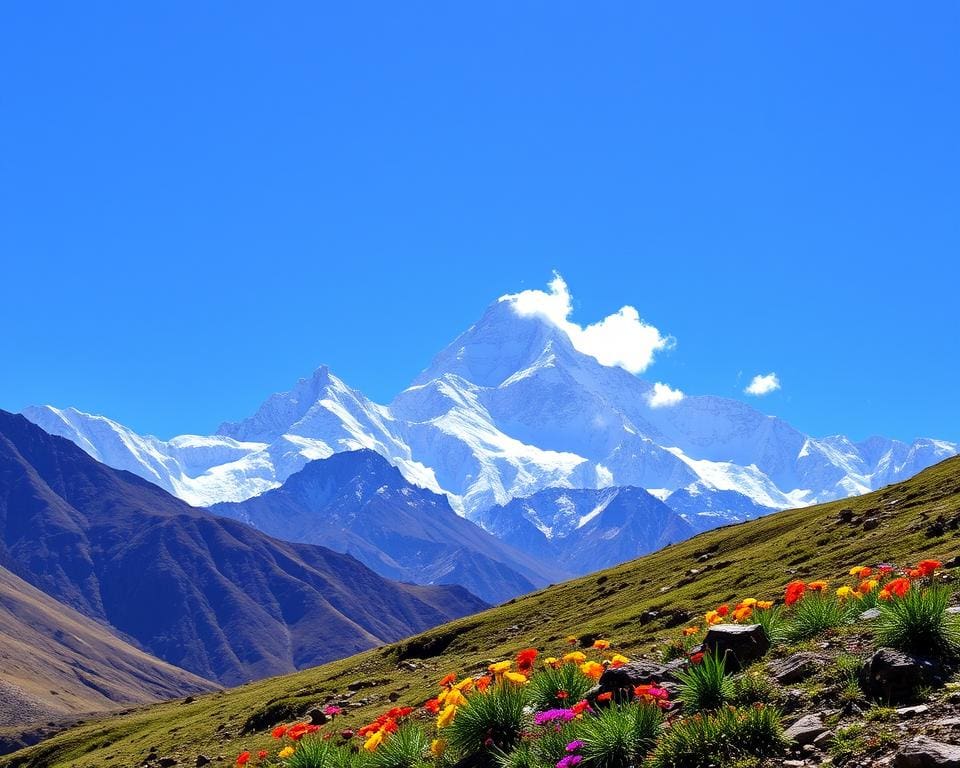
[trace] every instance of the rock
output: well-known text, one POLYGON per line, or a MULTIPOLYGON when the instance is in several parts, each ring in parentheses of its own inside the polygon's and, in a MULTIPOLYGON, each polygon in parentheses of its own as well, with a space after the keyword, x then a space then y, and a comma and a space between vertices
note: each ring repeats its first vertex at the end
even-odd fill
POLYGON ((311 725, 324 725, 329 719, 327 715, 319 708, 312 708, 307 712, 307 716, 311 725))
POLYGON ((960 606, 951 606, 947 608, 945 612, 948 614, 960 614, 960 606))
POLYGON ((602 673, 597 685, 586 694, 585 698, 589 701, 595 701, 597 696, 603 693, 613 693, 616 702, 624 702, 633 699, 633 686, 656 683, 671 692, 671 698, 678 681, 674 673, 683 662, 679 664, 662 665, 649 660, 637 659, 617 668, 609 667, 602 673))
POLYGON ((400 697, 400 693, 397 691, 391 691, 387 697, 390 702, 396 702, 400 697))
POLYGON ((816 739, 828 731, 819 716, 811 714, 802 717, 798 720, 785 731, 785 735, 789 741, 795 742, 801 745, 813 744, 816 739))
POLYGON ((157 765, 161 768, 170 768, 178 763, 177 759, 172 757, 165 757, 161 758, 157 761, 157 765))
POLYGON ((822 658, 813 653, 805 652, 798 652, 787 657, 772 661, 767 664, 767 670, 776 681, 782 685, 790 684, 801 681, 814 673, 819 665, 823 663, 822 658))
POLYGON ((949 569, 960 567, 960 556, 956 556, 945 561, 944 560, 943 567, 949 569))
POLYGON ((788 768, 803 768, 807 763, 803 760, 786 760, 782 762, 782 765, 788 768))
POLYGON ((840 523, 851 523, 854 517, 854 510, 850 508, 844 508, 839 511, 838 515, 838 519, 840 523))
POLYGON ((879 608, 874 607, 866 610, 862 612, 859 616, 860 620, 867 621, 875 620, 880 617, 880 612, 879 608))
POLYGON ((711 627, 704 638, 703 649, 726 658, 728 671, 739 671, 760 658, 769 650, 770 644, 761 625, 743 625, 723 624, 711 627))
POLYGON ((404 660, 397 664, 397 668, 408 671, 414 671, 418 669, 419 665, 413 662, 408 660, 404 660))
POLYGON ((825 751, 830 747, 834 740, 834 735, 832 731, 828 730, 816 737, 813 741, 813 746, 825 751))
POLYGON ((929 706, 925 705, 918 705, 899 708, 895 711, 900 718, 911 718, 925 713, 929 710, 929 706))
POLYGON ((182 700, 181 704, 187 705, 188 704, 194 703, 196 700, 194 696, 187 696, 182 700))
POLYGON ((639 617, 639 622, 641 625, 645 625, 655 620, 659 615, 658 611, 648 610, 641 613, 639 617))
POLYGON ((868 518, 863 521, 862 527, 864 531, 868 531, 876 529, 879 525, 879 519, 874 517, 868 518))
POLYGON ((924 736, 916 736, 908 742, 899 750, 894 759, 894 768, 960 768, 960 747, 936 741, 924 736))
POLYGON ((195 764, 197 768, 201 768, 212 763, 212 758, 202 754, 199 754, 196 759, 195 764))
POLYGON ((880 648, 864 664, 860 672, 860 681, 865 693, 882 701, 898 702, 908 700, 918 686, 932 683, 940 677, 940 669, 933 661, 888 648, 880 648))
POLYGON ((349 691, 357 691, 368 687, 372 687, 373 683, 369 681, 363 680, 357 680, 351 682, 346 686, 349 691))

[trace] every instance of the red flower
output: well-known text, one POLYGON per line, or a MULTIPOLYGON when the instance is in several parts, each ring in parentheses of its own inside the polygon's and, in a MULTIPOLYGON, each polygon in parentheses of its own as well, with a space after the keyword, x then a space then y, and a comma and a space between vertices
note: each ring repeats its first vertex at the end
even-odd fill
POLYGON ((319 731, 319 726, 313 725, 303 722, 299 722, 291 726, 287 729, 286 734, 292 741, 298 741, 308 734, 311 734, 319 731))
POLYGON ((719 606, 716 610, 717 614, 721 617, 725 617, 729 614, 730 610, 728 605, 724 604, 719 606))
POLYGON ((692 654, 689 658, 691 664, 695 665, 699 664, 703 661, 704 657, 704 652, 699 652, 692 654))
POLYGON ((604 702, 612 700, 613 696, 613 692, 603 692, 596 696, 598 702, 604 702))
POLYGON ((491 683, 492 679, 490 675, 486 675, 479 678, 474 681, 474 685, 477 691, 481 693, 485 692, 491 683))
POLYGON ((266 759, 267 755, 268 757, 268 752, 265 750, 260 750, 257 754, 258 759, 261 760, 266 759))
POLYGON ((920 576, 925 578, 930 576, 938 569, 942 567, 942 563, 940 561, 929 559, 919 562, 916 570, 920 572, 920 576))
POLYGON ((452 673, 445 676, 439 683, 439 687, 448 687, 453 685, 457 680, 457 675, 452 673))
POLYGON ((386 714, 387 719, 399 719, 407 716, 413 712, 413 707, 396 707, 391 709, 386 714))
POLYGON ((910 588, 910 583, 909 579, 900 577, 892 580, 885 585, 885 589, 890 593, 899 597, 903 598, 910 588))
POLYGON ((564 690, 558 690, 554 696, 559 700, 564 700, 569 697, 569 693, 564 690))
POLYGON ((281 725, 276 727, 272 731, 272 738, 279 740, 284 736, 288 729, 286 725, 281 725))
POLYGON ((429 713, 434 714, 438 713, 440 709, 440 702, 436 697, 427 701, 423 706, 429 713))
POLYGON ((586 700, 583 700, 573 705, 570 709, 576 714, 579 715, 585 712, 590 710, 590 706, 586 700))
POLYGON ((249 751, 244 751, 237 757, 236 764, 239 765, 244 765, 250 761, 251 755, 249 751))
POLYGON ((523 674, 528 674, 532 671, 534 662, 539 652, 533 648, 528 648, 519 652, 516 658, 516 662, 518 671, 523 674))
POLYGON ((795 604, 803 595, 807 587, 804 581, 793 581, 787 585, 785 592, 785 603, 789 606, 795 604))

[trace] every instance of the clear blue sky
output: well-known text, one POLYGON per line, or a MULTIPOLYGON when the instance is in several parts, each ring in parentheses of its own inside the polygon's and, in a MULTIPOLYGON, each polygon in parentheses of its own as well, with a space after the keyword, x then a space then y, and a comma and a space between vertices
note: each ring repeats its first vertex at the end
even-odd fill
POLYGON ((575 320, 592 322, 628 303, 678 343, 644 374, 691 392, 742 396, 746 377, 775 370, 784 387, 756 403, 814 434, 960 437, 957 381, 960 374, 960 45, 960 7, 957 3, 843 2, 725 4, 512 2, 487 3, 17 3, 4 6, 0 31, 0 407, 16 410, 33 403, 75 405, 160 436, 213 430, 220 421, 249 414, 262 399, 326 361, 346 382, 386 402, 500 294, 545 285, 556 268, 575 296, 575 320))

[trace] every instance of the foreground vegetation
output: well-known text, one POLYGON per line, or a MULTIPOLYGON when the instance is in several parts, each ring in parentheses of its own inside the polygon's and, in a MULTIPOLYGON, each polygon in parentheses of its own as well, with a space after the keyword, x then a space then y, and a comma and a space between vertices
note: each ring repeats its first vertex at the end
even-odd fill
MULTIPOLYGON (((394 706, 414 708, 381 745, 386 748, 402 729, 403 741, 429 751, 431 742, 400 726, 423 718, 422 707, 436 696, 436 682, 454 671, 475 681, 490 673, 489 666, 529 648, 539 651, 539 666, 529 685, 518 686, 525 698, 537 690, 536 677, 548 674, 541 660, 552 654, 560 659, 572 627, 578 651, 595 654, 592 662, 613 664, 611 656, 593 648, 596 639, 616 638, 619 655, 632 659, 682 654, 696 645, 719 603, 735 611, 742 595, 782 599, 768 608, 752 608, 751 621, 759 620, 778 643, 797 645, 822 632, 842 632, 848 617, 841 606, 879 602, 879 588, 856 597, 808 588, 821 579, 859 589, 860 583, 849 575, 851 563, 918 563, 931 551, 950 565, 960 549, 960 459, 950 459, 908 481, 859 498, 793 511, 710 532, 624 565, 545 590, 392 645, 289 676, 262 681, 228 691, 142 709, 72 728, 37 746, 0 759, 0 766, 15 768, 159 765, 166 759, 193 766, 199 757, 209 757, 214 765, 230 765, 247 750, 254 765, 262 748, 272 761, 280 750, 261 740, 270 729, 289 722, 334 720, 323 725, 324 732, 358 731, 394 706), (804 582, 803 597, 789 608, 790 621, 783 620, 784 584, 804 582), (323 711, 328 706, 341 710, 330 716, 323 711)), ((726 732, 739 722, 744 729, 774 732, 775 706, 764 707, 764 722, 741 721, 752 708, 712 709, 683 729, 671 729, 678 754, 685 744, 726 732)), ((626 733, 622 754, 637 755, 646 742, 628 728, 629 722, 654 720, 647 702, 637 701, 616 706, 626 713, 600 734, 570 739, 588 744, 626 733)), ((732 694, 744 701, 759 697, 748 677, 738 677, 732 694)), ((523 747, 508 751, 512 761, 504 768, 525 768, 523 747)), ((839 749, 863 741, 856 733, 838 733, 839 749)), ((464 745, 450 733, 447 756, 433 759, 450 760, 464 745)), ((888 615, 879 626, 895 641, 896 620, 888 615)), ((491 680, 492 691, 512 691, 513 682, 491 680)), ((597 726, 598 718, 582 718, 581 729, 597 726)), ((920 616, 928 627, 937 624, 921 609, 920 616)), ((953 642, 949 631, 942 635, 947 650, 953 642)), ((672 700, 690 698, 688 693, 679 690, 672 700)), ((721 699, 731 696, 730 687, 722 686, 721 699)), ((460 711, 448 727, 459 728, 460 711)), ((571 758, 595 753, 573 750, 571 758)))

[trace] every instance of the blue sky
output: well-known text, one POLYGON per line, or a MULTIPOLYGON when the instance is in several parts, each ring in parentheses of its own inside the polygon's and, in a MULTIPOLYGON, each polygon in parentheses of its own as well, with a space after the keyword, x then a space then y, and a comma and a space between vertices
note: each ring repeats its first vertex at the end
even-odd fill
POLYGON ((545 286, 556 269, 570 286, 574 321, 590 324, 628 304, 675 342, 643 375, 685 391, 738 396, 754 374, 776 372, 783 387, 755 402, 812 434, 960 437, 957 295, 960 242, 960 7, 954 2, 750 4, 531 3, 68 3, 7 5, 0 29, 0 350, 0 407, 16 410, 33 403, 75 405, 158 435, 212 431, 220 421, 248 415, 268 393, 286 388, 322 362, 373 398, 386 402, 500 294, 545 286))

